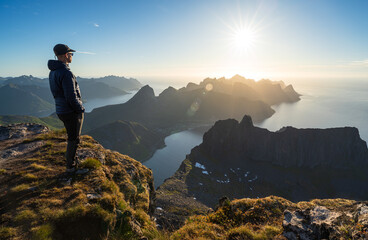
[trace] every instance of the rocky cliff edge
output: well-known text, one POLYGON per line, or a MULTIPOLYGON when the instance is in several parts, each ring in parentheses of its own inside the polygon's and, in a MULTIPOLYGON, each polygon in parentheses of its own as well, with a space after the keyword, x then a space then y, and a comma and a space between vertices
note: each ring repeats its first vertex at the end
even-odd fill
POLYGON ((125 155, 105 149, 93 139, 86 135, 82 136, 81 146, 77 153, 80 160, 82 169, 71 175, 65 173, 65 162, 64 157, 66 145, 66 135, 64 131, 51 131, 45 127, 33 124, 18 124, 0 128, 0 239, 143 239, 157 232, 155 223, 148 215, 152 211, 155 195, 152 172, 137 161, 125 155))

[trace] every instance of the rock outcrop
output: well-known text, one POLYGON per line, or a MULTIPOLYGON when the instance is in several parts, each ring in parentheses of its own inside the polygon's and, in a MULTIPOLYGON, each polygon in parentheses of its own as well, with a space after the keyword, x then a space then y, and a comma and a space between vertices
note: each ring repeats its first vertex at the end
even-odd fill
POLYGON ((316 199, 311 201, 294 203, 282 198, 274 196, 257 199, 239 199, 231 201, 227 198, 222 198, 217 206, 216 210, 203 216, 191 216, 184 226, 172 234, 171 239, 176 240, 206 239, 231 240, 249 239, 298 240, 339 239, 350 239, 363 240, 368 239, 368 202, 359 202, 343 199, 316 199))
POLYGON ((49 130, 48 128, 42 125, 30 123, 26 124, 15 124, 8 126, 0 126, 0 141, 11 139, 22 138, 48 132, 49 130))
POLYGON ((65 161, 66 135, 65 131, 51 131, 42 126, 25 124, 1 127, 2 139, 0 145, 0 239, 137 239, 145 239, 146 235, 157 235, 156 225, 149 215, 154 209, 155 192, 152 172, 139 162, 125 155, 104 148, 89 136, 83 135, 77 154, 81 162, 80 169, 74 174, 65 173, 65 161))
POLYGON ((294 240, 335 239, 368 239, 368 202, 355 202, 355 203, 347 205, 335 207, 315 206, 304 209, 300 208, 292 208, 288 209, 284 212, 283 229, 283 234, 287 239, 294 240))

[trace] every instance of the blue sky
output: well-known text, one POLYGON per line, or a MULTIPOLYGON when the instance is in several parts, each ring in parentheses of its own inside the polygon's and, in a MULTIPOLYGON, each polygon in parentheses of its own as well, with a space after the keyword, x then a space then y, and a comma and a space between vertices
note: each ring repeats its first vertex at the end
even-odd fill
POLYGON ((22 74, 46 77, 49 71, 46 66, 48 59, 53 59, 52 47, 58 43, 65 43, 80 52, 75 54, 71 67, 76 75, 87 77, 97 77, 111 74, 130 77, 159 79, 170 78, 197 78, 231 76, 237 73, 254 79, 267 78, 275 79, 298 78, 368 78, 368 1, 317 0, 305 1, 286 0, 242 1, 223 0, 149 1, 138 0, 126 1, 103 1, 99 0, 77 1, 0 0, 0 18, 1 42, 0 76, 18 76, 22 74), (251 29, 253 36, 251 45, 244 50, 233 44, 239 29, 251 29))

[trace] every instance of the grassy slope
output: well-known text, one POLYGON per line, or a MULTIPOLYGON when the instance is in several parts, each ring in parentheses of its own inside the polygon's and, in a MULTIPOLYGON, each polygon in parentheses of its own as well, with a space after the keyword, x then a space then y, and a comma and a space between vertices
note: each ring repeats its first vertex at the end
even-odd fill
POLYGON ((0 239, 73 239, 103 239, 107 237, 111 239, 140 239, 141 235, 152 236, 158 235, 155 225, 148 215, 151 206, 150 201, 154 193, 152 172, 138 162, 125 155, 106 150, 89 136, 83 136, 80 152, 84 153, 81 164, 90 169, 88 175, 72 175, 70 185, 64 175, 65 165, 65 131, 56 131, 31 138, 1 142, 1 149, 24 146, 28 144, 41 144, 36 149, 23 155, 0 162, 0 239), (95 194, 96 198, 90 198, 88 194, 95 194), (103 166, 98 159, 103 159, 103 166))

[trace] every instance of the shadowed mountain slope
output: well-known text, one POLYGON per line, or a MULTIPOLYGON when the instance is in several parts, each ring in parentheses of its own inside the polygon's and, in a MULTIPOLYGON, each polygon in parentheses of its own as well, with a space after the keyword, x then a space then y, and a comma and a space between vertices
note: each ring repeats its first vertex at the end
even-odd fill
POLYGON ((150 130, 138 123, 134 122, 120 121, 115 122, 111 123, 87 132, 87 134, 93 137, 98 141, 105 147, 109 149, 115 150, 133 157, 139 161, 143 161, 149 159, 157 149, 165 146, 164 140, 164 136, 154 132, 150 130))

